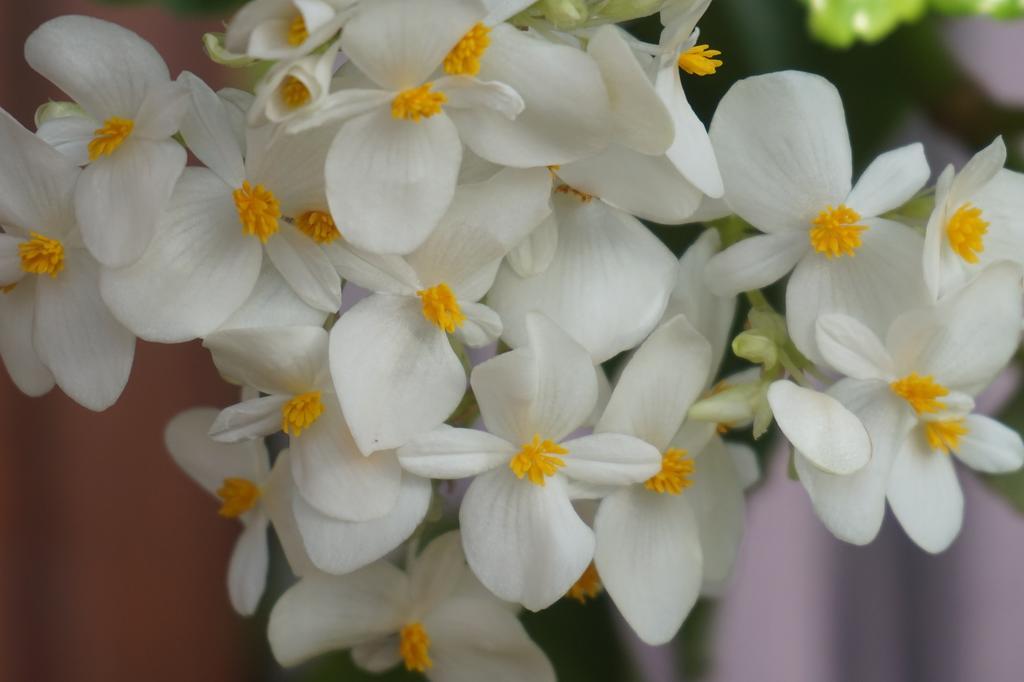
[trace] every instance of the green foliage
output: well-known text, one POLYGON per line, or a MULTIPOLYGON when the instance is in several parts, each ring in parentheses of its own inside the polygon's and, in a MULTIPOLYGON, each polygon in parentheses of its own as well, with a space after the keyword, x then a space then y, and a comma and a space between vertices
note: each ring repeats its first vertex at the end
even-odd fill
POLYGON ((202 14, 227 15, 242 4, 245 0, 97 0, 100 2, 113 5, 129 5, 158 4, 167 8, 176 13, 183 14, 202 14))

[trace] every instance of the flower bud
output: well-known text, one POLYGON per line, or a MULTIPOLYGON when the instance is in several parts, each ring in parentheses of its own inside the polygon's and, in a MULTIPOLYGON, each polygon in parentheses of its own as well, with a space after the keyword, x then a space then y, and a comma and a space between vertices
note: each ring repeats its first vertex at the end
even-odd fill
POLYGON ((557 27, 567 29, 574 28, 584 23, 589 18, 589 11, 585 0, 542 0, 540 7, 543 11, 546 18, 557 27))
POLYGON ((732 342, 732 350, 739 357, 754 363, 763 365, 769 371, 778 365, 780 351, 776 340, 769 335, 759 330, 748 330, 738 335, 732 342))
POLYGON ((232 68, 242 68, 253 64, 259 61, 244 55, 239 54, 229 51, 225 46, 225 34, 209 32, 203 35, 203 44, 206 52, 210 59, 216 63, 232 68))
POLYGON ((55 101, 50 101, 37 108, 35 115, 35 124, 37 128, 44 123, 50 120, 71 116, 86 116, 84 110, 77 104, 73 102, 55 101))
POLYGON ((727 425, 731 427, 738 427, 750 423, 754 417, 754 407, 758 400, 760 394, 764 392, 760 381, 749 383, 743 383, 728 387, 714 393, 708 397, 697 402, 691 407, 688 413, 688 417, 693 419, 727 425))
POLYGON ((601 16, 611 23, 615 23, 632 20, 648 16, 657 12, 666 4, 665 0, 610 0, 601 6, 601 16))

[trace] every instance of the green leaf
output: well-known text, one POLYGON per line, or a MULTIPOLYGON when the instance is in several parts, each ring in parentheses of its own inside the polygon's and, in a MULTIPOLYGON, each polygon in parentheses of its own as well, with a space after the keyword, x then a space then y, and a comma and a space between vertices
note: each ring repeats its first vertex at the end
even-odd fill
POLYGON ((103 4, 122 5, 159 4, 179 14, 211 14, 226 15, 242 4, 244 0, 97 0, 103 4))
POLYGON ((1024 16, 1024 4, 1017 0, 930 0, 930 4, 934 10, 948 14, 961 15, 988 15, 1000 19, 1006 19, 1024 16))
POLYGON ((877 42, 894 30, 899 24, 918 20, 926 9, 926 0, 804 0, 809 6, 809 27, 815 37, 835 47, 848 48, 858 40, 877 42))

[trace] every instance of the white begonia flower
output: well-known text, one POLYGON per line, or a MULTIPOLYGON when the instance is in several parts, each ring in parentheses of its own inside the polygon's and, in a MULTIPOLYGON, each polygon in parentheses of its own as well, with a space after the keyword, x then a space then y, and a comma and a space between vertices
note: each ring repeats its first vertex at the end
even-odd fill
POLYGON ((478 302, 489 289, 504 255, 548 214, 549 175, 545 169, 506 169, 484 182, 460 187, 440 224, 423 245, 407 257, 373 255, 341 244, 330 252, 340 273, 348 280, 375 293, 342 315, 331 331, 330 361, 343 412, 359 448, 365 453, 400 446, 414 436, 432 430, 451 415, 465 392, 467 374, 449 339, 450 333, 469 346, 483 346, 497 338, 503 326, 496 312, 478 302))
POLYGON ((949 455, 950 451, 968 466, 987 472, 1004 472, 1019 468, 1024 460, 1024 448, 1018 435, 988 417, 970 414, 974 397, 1006 366, 1019 344, 1022 302, 1020 269, 1006 262, 989 266, 968 285, 930 309, 915 310, 898 317, 889 330, 884 344, 868 327, 848 315, 825 315, 818 323, 818 344, 829 365, 848 377, 831 388, 830 394, 860 416, 873 441, 872 461, 852 476, 835 476, 820 472, 798 455, 795 465, 820 517, 834 534, 846 541, 864 545, 875 537, 882 521, 886 498, 909 537, 925 550, 939 553, 953 541, 962 525, 963 499, 949 455))
POLYGON ((182 132, 191 150, 208 168, 189 168, 183 173, 153 242, 139 261, 124 269, 105 271, 101 282, 104 299, 122 322, 144 339, 165 342, 176 342, 205 336, 219 327, 246 302, 256 286, 265 254, 302 301, 323 312, 336 312, 341 304, 341 280, 323 248, 341 236, 325 204, 322 160, 334 131, 328 127, 298 135, 285 135, 274 126, 239 129, 244 120, 237 107, 216 94, 190 73, 184 76, 192 94, 192 108, 182 123, 182 132))
POLYGON ((400 665, 410 672, 419 672, 433 682, 460 682, 490 680, 497 682, 555 682, 555 672, 542 651, 532 642, 513 612, 474 583, 473 575, 467 570, 458 532, 449 533, 436 539, 403 571, 384 560, 344 577, 308 576, 284 593, 272 610, 267 634, 275 657, 284 666, 292 666, 329 651, 350 648, 356 665, 370 672, 381 673, 400 665))
POLYGON ((17 387, 31 396, 43 395, 56 383, 70 398, 92 410, 104 410, 115 402, 126 385, 134 357, 135 337, 110 314, 99 292, 100 266, 84 247, 75 215, 73 192, 82 172, 74 163, 20 125, 7 112, 0 110, 0 148, 4 152, 0 162, 0 223, 5 231, 0 236, 0 355, 17 387))
POLYGON ((29 65, 76 100, 85 115, 54 118, 40 125, 38 134, 81 165, 88 164, 77 183, 74 194, 75 211, 85 246, 105 267, 120 267, 135 262, 147 247, 187 160, 186 151, 173 139, 187 106, 187 91, 171 81, 166 64, 153 47, 131 31, 106 21, 80 16, 62 16, 44 23, 26 40, 25 55, 29 65))
POLYGON ((461 505, 460 522, 466 554, 475 575, 498 597, 538 611, 564 596, 594 558, 594 534, 572 508, 568 487, 570 479, 593 485, 623 485, 647 480, 659 471, 661 458, 655 447, 634 437, 615 433, 602 433, 560 442, 588 419, 599 394, 596 374, 588 353, 544 315, 530 314, 526 322, 530 341, 523 347, 480 364, 472 371, 471 384, 489 433, 443 426, 416 438, 397 451, 404 469, 429 478, 454 479, 475 476, 461 505))
POLYGON ((226 330, 210 334, 204 342, 221 374, 230 381, 259 390, 263 396, 223 409, 209 433, 218 441, 227 442, 264 437, 280 430, 289 435, 293 478, 304 499, 321 513, 345 521, 366 521, 384 516, 395 507, 403 475, 393 452, 379 452, 367 457, 360 453, 344 420, 328 366, 328 333, 322 328, 309 326, 226 330))
POLYGON ((359 0, 254 0, 241 8, 228 23, 225 39, 225 47, 233 53, 266 60, 285 61, 302 58, 333 38, 344 24, 359 0))
POLYGON ((178 414, 166 427, 164 436, 165 444, 176 463, 204 489, 222 500, 219 515, 240 521, 244 529, 236 542, 229 564, 227 580, 231 604, 239 614, 247 616, 254 614, 265 589, 269 562, 267 531, 270 520, 265 504, 270 480, 269 456, 263 441, 249 441, 231 445, 216 442, 207 435, 217 415, 216 408, 194 408, 178 414))
POLYGON ((339 43, 335 43, 321 53, 311 55, 292 61, 280 61, 272 67, 256 86, 254 100, 247 117, 249 125, 260 126, 269 122, 282 123, 314 111, 324 103, 330 91, 335 62, 338 56, 339 43))
POLYGON ((537 230, 554 230, 556 243, 549 266, 539 274, 523 277, 507 262, 502 265, 486 301, 500 315, 504 325, 502 339, 515 348, 527 342, 526 317, 531 312, 540 312, 552 319, 590 352, 595 363, 603 362, 620 352, 634 347, 651 332, 661 318, 676 280, 677 261, 670 251, 636 218, 565 184, 558 184, 552 197, 553 219, 537 230))
MULTIPOLYGON (((683 175, 665 154, 674 144, 677 127, 667 107, 660 98, 653 84, 619 28, 606 25, 596 32, 588 42, 587 50, 599 65, 609 94, 614 125, 609 147, 596 155, 558 168, 558 175, 576 189, 600 197, 608 203, 638 217, 666 224, 678 224, 687 219, 700 205, 703 193, 683 175)), ((702 149, 689 149, 687 158, 691 160, 702 153, 702 149)), ((707 151, 712 151, 706 132, 701 126, 707 151)), ((652 57, 644 56, 649 67, 652 57)))
POLYGON ((936 300, 960 288, 988 264, 1001 260, 1024 263, 1024 231, 1020 226, 1020 218, 1024 213, 1024 175, 1004 169, 1006 154, 1005 144, 1001 137, 976 155, 957 174, 950 164, 938 179, 935 192, 935 208, 928 222, 924 248, 924 277, 930 294, 936 300))
POLYGON ((313 326, 322 327, 327 319, 327 313, 315 309, 299 298, 273 265, 268 261, 263 264, 255 286, 249 297, 217 330, 290 326, 313 326))
POLYGON ((664 644, 676 634, 701 591, 705 563, 715 582, 724 581, 730 572, 742 533, 744 509, 742 488, 736 468, 722 441, 714 436, 715 424, 684 423, 688 408, 707 386, 712 354, 708 343, 681 314, 661 326, 644 342, 623 371, 595 433, 614 432, 639 437, 662 453, 661 470, 644 482, 610 493, 601 503, 595 521, 596 544, 595 563, 600 578, 617 607, 642 640, 651 645, 664 644))
POLYGON ((749 78, 735 84, 721 101, 710 130, 725 182, 725 199, 735 213, 765 234, 742 240, 709 261, 705 279, 715 293, 728 294, 765 287, 794 270, 787 287, 786 310, 789 334, 801 352, 818 363, 821 359, 814 340, 814 323, 823 313, 838 312, 855 316, 881 335, 899 313, 928 302, 919 265, 923 239, 910 228, 878 216, 905 203, 919 191, 930 175, 920 143, 878 156, 851 191, 851 151, 841 101, 835 87, 819 76, 797 72, 784 72, 749 78))
POLYGON ((483 23, 487 10, 475 0, 376 0, 361 4, 341 35, 342 50, 372 85, 337 91, 295 130, 333 119, 347 120, 330 148, 326 168, 329 204, 337 220, 348 227, 346 238, 359 248, 376 253, 405 254, 415 250, 438 224, 453 196, 462 157, 462 143, 491 162, 517 167, 534 167, 567 162, 594 153, 606 144, 609 125, 608 100, 598 67, 585 53, 567 46, 550 44, 503 24, 489 27, 483 23), (430 80, 442 66, 446 75, 430 80))

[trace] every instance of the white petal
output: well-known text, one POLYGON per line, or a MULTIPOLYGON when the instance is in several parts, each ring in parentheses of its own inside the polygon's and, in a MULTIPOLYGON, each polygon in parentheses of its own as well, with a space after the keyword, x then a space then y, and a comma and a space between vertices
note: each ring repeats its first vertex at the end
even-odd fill
POLYGON ((322 312, 335 312, 341 307, 341 280, 331 261, 320 246, 293 227, 283 224, 281 230, 266 242, 266 251, 274 265, 298 296, 309 305, 322 312))
POLYGON ((451 110, 450 114, 458 126, 463 141, 478 155, 492 162, 515 167, 531 167, 561 164, 580 159, 599 151, 607 144, 611 129, 611 117, 607 93, 597 64, 589 55, 577 49, 548 42, 503 24, 492 28, 490 35, 491 43, 481 61, 480 79, 505 83, 521 96, 526 108, 513 120, 489 110, 451 110))
POLYGON ((0 355, 15 385, 23 392, 31 396, 39 396, 48 392, 54 385, 55 381, 51 372, 41 361, 33 345, 34 312, 36 297, 35 286, 27 282, 22 282, 14 290, 0 296, 0 355))
POLYGON ((447 54, 471 27, 486 16, 482 4, 470 0, 434 0, 430 2, 409 2, 405 0, 377 0, 361 4, 357 12, 347 23, 342 38, 342 50, 359 69, 380 85, 396 91, 420 85, 436 69, 447 54))
POLYGON ((778 234, 760 235, 745 239, 717 254, 708 261, 704 275, 706 285, 714 293, 720 296, 735 295, 741 292, 763 288, 785 276, 810 249, 807 233, 792 231, 778 234))
POLYGON ((826 362, 834 369, 846 376, 857 379, 880 379, 884 380, 893 376, 895 372, 895 366, 888 352, 875 333, 853 317, 841 314, 827 314, 818 319, 816 329, 816 337, 818 348, 826 362))
POLYGON ((955 452, 958 458, 973 469, 987 473, 1005 473, 1019 470, 1024 463, 1024 444, 1019 433, 995 420, 985 416, 973 414, 966 417, 964 425, 968 430, 967 434, 961 437, 955 452))
POLYGON ((231 329, 294 326, 322 326, 326 318, 326 314, 308 305, 297 296, 294 291, 270 262, 264 261, 256 284, 247 300, 221 325, 219 329, 231 329))
POLYGON ((168 82, 149 89, 138 112, 132 134, 137 137, 156 141, 165 140, 178 132, 182 120, 191 105, 191 89, 181 82, 168 82))
POLYGON ((853 473, 864 467, 871 457, 872 447, 868 433, 859 419, 838 400, 824 393, 800 387, 789 381, 775 381, 769 389, 767 397, 779 427, 796 449, 825 472, 841 475, 853 473))
POLYGON ((297 494, 293 500, 293 511, 308 554, 317 568, 328 573, 339 574, 349 573, 385 556, 409 538, 426 516, 432 492, 430 481, 406 473, 401 480, 401 488, 395 505, 385 516, 362 522, 343 521, 321 514, 297 494))
POLYGON ((929 179, 931 172, 921 144, 915 143, 883 154, 876 158, 863 173, 845 203, 865 218, 875 217, 900 207, 911 199, 922 189, 929 179))
POLYGON ((558 225, 553 213, 539 225, 508 254, 507 262, 516 274, 523 278, 529 277, 542 273, 547 269, 554 258, 557 249, 558 235, 558 225))
POLYGON ((474 572, 484 585, 501 599, 520 603, 533 612, 545 608, 563 596, 584 571, 593 557, 595 535, 576 513, 569 501, 562 478, 558 475, 548 478, 544 487, 516 478, 508 468, 500 468, 477 477, 469 487, 460 509, 460 522, 467 559, 474 572))
POLYGON ((175 188, 175 184, 185 165, 187 152, 175 141, 154 141, 138 139, 126 141, 112 156, 98 159, 83 170, 75 191, 75 209, 87 249, 106 267, 116 268, 132 264, 140 258, 150 241, 175 188))
POLYGON ((472 577, 462 547, 461 534, 457 531, 450 531, 433 540, 413 559, 407 568, 410 581, 410 600, 414 605, 414 610, 418 615, 425 614, 441 602, 445 601, 457 591, 464 580, 472 577))
POLYGON ((337 91, 327 95, 315 109, 300 115, 285 124, 285 129, 290 133, 301 133, 333 123, 341 123, 387 106, 394 99, 394 93, 384 90, 365 88, 355 88, 337 91))
POLYGON ((459 302, 460 308, 466 318, 461 327, 456 330, 456 335, 462 343, 473 348, 479 348, 494 342, 500 337, 503 327, 500 317, 490 308, 482 304, 459 302))
POLYGON ((30 66, 68 94, 91 115, 100 120, 113 116, 134 118, 148 91, 168 81, 169 77, 167 66, 154 47, 134 33, 115 24, 90 17, 69 15, 55 18, 45 23, 30 35, 25 45, 25 56, 30 66))
POLYGON ((519 682, 527 680, 531 682, 555 682, 555 672, 541 649, 531 639, 515 615, 511 613, 496 600, 461 598, 448 601, 441 605, 424 620, 424 626, 431 639, 430 654, 434 665, 429 671, 429 679, 447 682, 519 682))
POLYGON ((219 413, 216 408, 193 408, 177 414, 167 425, 164 432, 164 442, 173 459, 191 478, 209 493, 214 494, 228 478, 242 478, 261 486, 269 471, 269 460, 267 450, 262 441, 255 440, 234 444, 221 443, 213 440, 208 433, 219 413))
POLYGON ((328 651, 345 648, 395 632, 401 626, 399 613, 407 593, 407 579, 401 571, 387 562, 379 562, 358 572, 342 577, 320 575, 305 578, 285 592, 273 607, 268 624, 268 638, 275 657, 282 665, 291 666, 328 651))
POLYGON ((929 448, 921 429, 914 429, 906 439, 893 464, 889 479, 887 497, 896 517, 910 538, 924 550, 933 553, 944 551, 959 534, 963 517, 963 496, 950 456, 929 448))
POLYGON ((33 339, 40 359, 53 372, 56 382, 69 397, 87 408, 99 411, 107 408, 117 400, 127 382, 134 355, 135 337, 112 316, 100 296, 98 266, 85 252, 66 253, 66 267, 56 278, 38 277, 33 339))
POLYGON ((450 203, 455 189, 462 148, 454 125, 444 113, 416 122, 394 118, 388 110, 383 109, 346 122, 330 148, 325 171, 331 212, 347 239, 358 247, 378 253, 407 253, 418 247, 436 226, 450 203))
POLYGON ((326 125, 314 130, 297 134, 284 134, 279 127, 272 126, 248 130, 246 172, 252 184, 261 184, 273 191, 284 216, 294 218, 309 210, 323 210, 327 208, 324 181, 324 166, 328 151, 338 131, 338 125, 326 125))
POLYGON ((1005 165, 1006 161, 1007 151, 1004 141, 1000 135, 990 145, 972 157, 956 176, 950 188, 949 203, 956 206, 970 199, 971 195, 980 190, 994 178, 1005 165))
POLYGON ((372 292, 406 295, 411 295, 421 287, 418 277, 405 258, 396 255, 376 254, 353 247, 342 241, 328 246, 325 250, 342 278, 372 292))
POLYGON ((603 584, 626 620, 644 642, 653 645, 665 644, 674 636, 699 596, 702 574, 702 556, 695 517, 685 496, 659 495, 636 485, 614 493, 602 502, 595 521, 597 540, 595 563, 603 584))
POLYGON ((400 637, 396 634, 353 646, 350 652, 352 660, 359 668, 372 673, 383 673, 397 666, 403 662, 400 647, 400 637))
POLYGON ((234 124, 226 102, 197 77, 185 71, 178 79, 189 87, 191 104, 180 125, 182 135, 192 153, 225 183, 233 188, 241 185, 245 176, 242 141, 236 133, 234 124))
POLYGON ((229 562, 228 575, 228 591, 233 608, 241 615, 249 616, 254 614, 265 589, 269 564, 269 549, 267 535, 267 517, 261 513, 258 518, 247 526, 237 540, 229 562))
POLYGON ((515 348, 526 342, 525 317, 531 311, 541 312, 551 318, 590 352, 595 362, 603 362, 619 352, 637 345, 660 320, 675 280, 676 261, 669 251, 635 218, 595 200, 582 203, 576 199, 557 194, 553 200, 559 229, 558 246, 554 260, 542 274, 523 279, 507 267, 502 267, 487 302, 498 312, 504 323, 503 339, 515 348))
POLYGON ((85 166, 90 160, 88 149, 88 145, 95 136, 95 130, 101 126, 98 122, 88 117, 71 115, 48 120, 39 125, 37 135, 78 166, 85 166))
POLYGON ((400 466, 393 452, 380 452, 368 457, 363 456, 357 448, 334 400, 329 399, 321 416, 313 425, 299 435, 291 438, 291 458, 293 478, 304 502, 321 513, 339 520, 358 522, 377 520, 392 512, 399 498, 402 475, 400 466))
POLYGON ((850 194, 852 169, 851 152, 842 103, 836 88, 820 76, 800 72, 786 71, 746 79, 735 84, 720 102, 711 127, 711 135, 724 179, 727 201, 737 214, 763 231, 770 232, 807 227, 816 215, 830 205, 838 206, 850 194))
POLYGON ((339 392, 343 412, 361 451, 365 453, 400 446, 415 436, 430 431, 447 419, 457 406, 465 391, 465 372, 445 333, 423 316, 420 303, 416 298, 378 294, 362 301, 342 316, 331 331, 330 352, 331 373, 339 392))
POLYGON ((178 342, 206 335, 218 327, 244 303, 252 291, 259 275, 263 251, 257 238, 244 236, 228 189, 210 170, 189 168, 183 175, 150 247, 138 262, 124 269, 104 271, 102 279, 103 298, 120 320, 142 338, 164 342, 178 342))
POLYGON ((517 92, 506 84, 495 81, 484 81, 468 76, 444 77, 435 82, 435 87, 447 96, 446 106, 459 110, 484 110, 498 114, 513 121, 524 109, 524 102, 517 92))
POLYGON ((707 341, 680 315, 661 326, 644 342, 630 360, 615 386, 608 404, 596 428, 597 432, 612 432, 633 435, 650 443, 659 451, 663 451, 680 427, 689 408, 705 388, 709 377, 711 349, 707 341))
POLYGON ((220 442, 229 443, 266 437, 280 430, 282 421, 281 407, 289 400, 291 396, 277 395, 246 400, 221 410, 209 431, 209 436, 220 442))
POLYGON ((327 332, 320 327, 306 326, 218 331, 208 336, 204 342, 221 374, 230 381, 255 388, 264 393, 294 395, 319 387, 327 379, 325 372, 328 338, 327 332))
POLYGON ((704 194, 716 198, 722 197, 725 189, 715 150, 706 128, 696 115, 685 96, 677 63, 673 61, 657 72, 655 83, 656 90, 669 111, 675 124, 675 138, 666 155, 684 177, 704 194))
POLYGON ((622 485, 644 481, 655 475, 661 468, 661 455, 658 448, 636 437, 614 433, 599 433, 561 443, 570 452, 565 457, 564 474, 573 479, 597 485, 622 485))
POLYGON ((268 479, 264 486, 262 500, 264 509, 268 514, 288 565, 293 574, 298 577, 320 573, 312 562, 307 552, 292 509, 292 498, 298 494, 291 476, 290 452, 286 449, 279 453, 268 479))
MULTIPOLYGON (((693 485, 681 494, 689 501, 697 520, 703 557, 703 580, 705 588, 720 589, 724 586, 732 571, 743 534, 745 511, 745 502, 740 477, 727 444, 717 437, 713 437, 706 447, 696 457, 693 485)), ((756 459, 747 459, 755 465, 754 477, 756 481, 756 459)), ((747 454, 754 455, 747 447, 747 454)))
POLYGON ((756 452, 747 445, 732 443, 725 443, 726 447, 734 465, 740 483, 743 490, 747 490, 761 479, 761 467, 756 452))

